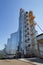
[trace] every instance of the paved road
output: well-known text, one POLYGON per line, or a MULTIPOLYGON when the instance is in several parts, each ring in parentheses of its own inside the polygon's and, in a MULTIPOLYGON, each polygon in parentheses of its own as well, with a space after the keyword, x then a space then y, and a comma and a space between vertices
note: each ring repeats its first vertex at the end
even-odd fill
POLYGON ((43 65, 43 59, 35 58, 22 58, 18 60, 21 60, 19 61, 29 62, 33 64, 34 65, 43 65))
POLYGON ((0 60, 0 65, 32 65, 34 64, 24 62, 14 59, 10 60, 6 59, 7 60, 0 60))

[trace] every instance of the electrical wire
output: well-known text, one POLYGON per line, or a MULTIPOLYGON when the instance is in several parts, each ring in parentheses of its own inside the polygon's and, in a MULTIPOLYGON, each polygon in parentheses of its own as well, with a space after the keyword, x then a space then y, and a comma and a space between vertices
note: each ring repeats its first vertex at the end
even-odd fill
POLYGON ((43 31, 39 25, 37 23, 37 25, 42 32, 43 32, 43 31))

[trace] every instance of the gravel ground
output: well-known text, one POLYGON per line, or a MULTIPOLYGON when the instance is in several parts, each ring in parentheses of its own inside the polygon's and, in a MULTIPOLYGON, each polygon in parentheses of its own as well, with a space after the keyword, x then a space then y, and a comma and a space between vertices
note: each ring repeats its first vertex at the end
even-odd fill
POLYGON ((6 59, 7 60, 0 60, 0 65, 32 65, 34 64, 24 62, 14 59, 10 60, 6 59))

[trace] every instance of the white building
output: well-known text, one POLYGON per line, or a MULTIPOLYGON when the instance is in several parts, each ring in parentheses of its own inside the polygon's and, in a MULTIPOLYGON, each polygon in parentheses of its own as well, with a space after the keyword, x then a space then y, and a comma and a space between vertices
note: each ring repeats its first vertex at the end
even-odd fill
POLYGON ((11 39, 10 37, 7 41, 6 52, 8 54, 16 54, 16 52, 18 44, 18 32, 13 33, 11 35, 11 39))
POLYGON ((33 19, 35 18, 32 19, 31 16, 32 14, 32 17, 34 17, 32 11, 29 12, 25 11, 21 8, 20 10, 19 23, 19 51, 23 52, 24 54, 29 53, 31 53, 38 54, 38 50, 36 37, 36 33, 35 26, 36 24, 33 19), (29 14, 30 12, 31 14, 29 14), (30 17, 29 18, 29 16, 30 16, 30 17))

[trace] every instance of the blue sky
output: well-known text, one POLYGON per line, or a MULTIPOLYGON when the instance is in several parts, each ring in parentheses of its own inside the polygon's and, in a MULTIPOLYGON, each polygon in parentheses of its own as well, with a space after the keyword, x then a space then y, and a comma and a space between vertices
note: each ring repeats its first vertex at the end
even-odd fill
MULTIPOLYGON (((28 11, 32 10, 36 18, 35 17, 35 21, 39 24, 42 29, 43 29, 43 0, 0 0, 0 50, 4 48, 4 44, 8 43, 7 42, 7 40, 10 36, 10 34, 16 32, 18 30, 19 20, 19 9, 22 8, 27 11, 28 11)), ((36 29, 40 35, 41 32, 42 33, 38 27, 36 25, 36 29)))

